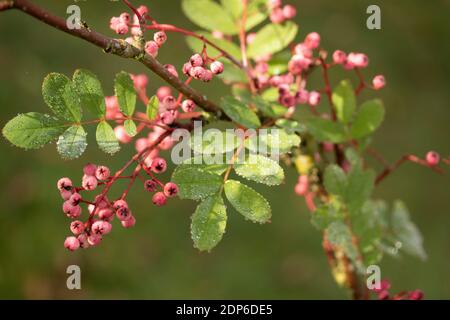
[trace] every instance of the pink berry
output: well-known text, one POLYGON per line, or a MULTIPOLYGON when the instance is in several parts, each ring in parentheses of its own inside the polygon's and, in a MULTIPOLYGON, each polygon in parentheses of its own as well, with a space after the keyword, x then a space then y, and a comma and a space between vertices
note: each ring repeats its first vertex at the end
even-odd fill
POLYGON ((191 63, 192 67, 198 67, 202 66, 204 62, 203 59, 200 54, 195 54, 191 56, 189 62, 191 63))
POLYGON ((157 182, 154 180, 153 179, 149 179, 144 182, 144 187, 148 192, 152 192, 156 191, 157 187, 157 182))
POLYGON ((173 115, 171 111, 166 111, 161 114, 160 115, 160 119, 163 124, 167 125, 171 125, 175 120, 173 115))
POLYGON ((159 47, 157 43, 154 41, 149 41, 145 43, 145 52, 154 58, 156 58, 158 54, 159 47))
POLYGON ((426 161, 429 166, 436 166, 440 161, 440 156, 437 152, 431 151, 429 151, 426 155, 426 161))
POLYGON ((156 192, 152 198, 152 202, 157 206, 162 206, 166 204, 167 199, 163 192, 156 192))
POLYGON ((93 190, 97 187, 98 183, 98 182, 95 176, 91 176, 85 175, 82 180, 82 187, 86 190, 93 190))
POLYGON ((142 16, 144 16, 148 14, 149 12, 149 10, 147 6, 143 5, 142 5, 137 8, 137 12, 142 16))
POLYGON ((213 73, 209 70, 206 70, 205 68, 203 76, 200 80, 204 81, 202 82, 207 82, 211 81, 213 77, 213 73))
POLYGON ((154 41, 160 46, 162 46, 166 41, 167 40, 167 36, 165 32, 163 31, 159 31, 154 34, 154 41))
POLYGON ((109 222, 101 220, 100 220, 93 223, 91 229, 94 234, 101 235, 110 233, 111 229, 112 231, 112 226, 109 222))
POLYGON ((132 138, 127 134, 125 129, 124 126, 120 125, 114 128, 114 132, 117 139, 118 140, 122 143, 126 144, 130 142, 131 142, 132 138))
POLYGON ((303 56, 307 58, 312 58, 313 54, 313 50, 304 43, 298 43, 294 48, 294 50, 295 54, 303 56))
POLYGON ((284 13, 282 8, 277 7, 272 10, 270 14, 270 18, 271 22, 277 24, 282 23, 285 19, 284 13))
POLYGON ((206 71, 203 67, 199 66, 195 66, 197 67, 192 67, 190 70, 190 76, 191 76, 197 80, 202 80, 204 78, 206 71))
POLYGON ((130 21, 130 15, 128 13, 124 12, 125 13, 122 13, 119 17, 121 21, 122 22, 126 24, 128 24, 130 21))
POLYGON ((80 245, 81 246, 79 247, 84 249, 89 247, 88 239, 87 235, 83 233, 83 234, 78 235, 77 238, 79 242, 80 245))
POLYGON ((70 196, 69 200, 70 202, 73 206, 77 206, 80 202, 82 199, 81 195, 78 193, 74 193, 70 196))
POLYGON ((319 92, 313 91, 309 93, 309 98, 308 103, 312 106, 316 106, 320 103, 321 97, 319 92))
POLYGON ((360 53, 355 53, 351 52, 353 53, 349 53, 347 57, 347 62, 355 67, 360 68, 364 68, 368 66, 369 60, 367 56, 367 55, 360 53))
POLYGON ((166 64, 165 66, 164 64, 165 69, 171 74, 175 77, 178 78, 178 76, 179 76, 177 71, 175 67, 174 66, 170 64, 166 64))
POLYGON ((128 220, 122 221, 121 220, 121 225, 125 228, 130 228, 135 226, 136 220, 134 216, 131 216, 128 220))
POLYGON ((74 251, 78 249, 80 246, 80 244, 77 238, 73 236, 69 236, 71 237, 67 237, 64 242, 64 247, 70 251, 74 251))
POLYGON ((276 8, 281 6, 282 4, 282 0, 268 0, 267 3, 270 9, 271 8, 276 8))
POLYGON ((385 78, 383 75, 378 75, 374 77, 372 81, 373 88, 376 90, 379 90, 385 87, 386 83, 385 78))
POLYGON ((171 95, 171 88, 166 86, 162 86, 160 87, 159 87, 156 94, 159 100, 161 101, 167 96, 171 95))
POLYGON ((282 10, 283 10, 283 15, 285 19, 292 19, 296 16, 297 12, 295 7, 291 5, 285 5, 282 10))
POLYGON ((210 69, 212 73, 217 75, 222 73, 224 69, 224 66, 222 62, 218 61, 214 61, 210 66, 210 69))
POLYGON ((101 194, 96 196, 94 201, 96 205, 99 209, 107 208, 111 205, 109 205, 109 201, 107 197, 101 194))
POLYGON ((85 165, 83 169, 83 173, 88 176, 95 176, 96 171, 97 167, 97 166, 91 163, 89 163, 85 165))
POLYGON ((121 221, 124 221, 129 219, 131 215, 131 212, 128 207, 122 207, 116 210, 116 214, 117 218, 121 221))
POLYGON ((124 200, 120 199, 120 200, 115 201, 113 205, 113 207, 115 210, 119 210, 121 208, 128 208, 128 203, 124 200))
POLYGON ((136 140, 135 144, 135 148, 137 152, 141 152, 149 146, 148 139, 146 138, 140 138, 136 140))
POLYGON ((334 63, 339 64, 344 64, 347 58, 347 56, 345 52, 341 50, 335 50, 333 54, 333 59, 334 63))
POLYGON ((179 190, 177 185, 174 183, 170 182, 166 184, 165 183, 164 190, 164 195, 168 197, 175 197, 178 193, 179 190))
POLYGON ((191 71, 192 65, 188 62, 184 64, 182 70, 183 74, 188 75, 190 74, 190 69, 191 71))
POLYGON ((423 292, 421 290, 417 289, 417 290, 412 291, 409 296, 409 299, 412 300, 422 300, 424 296, 423 292))
POLYGON ((70 228, 71 232, 75 235, 78 235, 84 232, 84 225, 82 221, 77 220, 72 222, 71 221, 70 228))
POLYGON ((118 34, 122 35, 128 33, 129 29, 128 25, 126 23, 120 22, 122 23, 118 23, 115 27, 115 32, 118 34))
POLYGON ((176 98, 170 95, 168 96, 167 96, 162 100, 162 104, 165 109, 172 110, 177 109, 178 106, 176 98))
POLYGON ((181 105, 182 110, 187 113, 192 112, 194 111, 196 107, 195 103, 191 100, 189 99, 187 99, 183 101, 181 105))
POLYGON ((96 171, 95 174, 96 178, 99 180, 107 180, 110 176, 110 170, 108 167, 104 166, 99 166, 96 171))
POLYGON ((300 176, 299 177, 298 182, 295 187, 295 193, 300 196, 304 196, 308 191, 309 185, 308 176, 306 175, 302 175, 300 176))
POLYGON ((307 47, 311 49, 315 49, 319 47, 321 38, 320 39, 320 35, 316 32, 311 32, 313 33, 309 33, 306 37, 304 43, 307 47))
POLYGON ((295 97, 297 105, 298 104, 306 104, 308 102, 309 98, 309 92, 303 89, 301 89, 296 93, 295 97))
POLYGON ((57 183, 57 187, 60 191, 64 190, 69 191, 71 190, 73 185, 71 180, 69 178, 65 177, 60 179, 59 179, 57 183))
POLYGON ((246 39, 247 44, 251 44, 253 41, 254 43, 254 41, 256 37, 256 33, 254 32, 250 32, 252 33, 248 33, 246 39))
POLYGON ((144 74, 139 74, 137 75, 132 75, 132 78, 134 83, 134 87, 138 90, 144 90, 146 87, 148 83, 148 77, 144 74))
POLYGON ((66 190, 64 189, 60 191, 60 196, 61 194, 62 199, 67 200, 69 200, 72 194, 72 192, 68 190, 66 190))
POLYGON ((153 160, 151 166, 151 170, 157 174, 165 172, 167 168, 167 164, 165 159, 161 158, 158 157, 153 160))
POLYGON ((87 241, 90 246, 94 246, 98 245, 101 241, 102 240, 102 236, 97 234, 92 234, 88 236, 87 241))
POLYGON ((81 208, 79 205, 73 206, 70 200, 68 200, 63 203, 63 211, 68 217, 73 218, 78 218, 81 213, 81 208))
POLYGON ((114 214, 113 210, 109 208, 103 208, 98 211, 98 215, 99 219, 104 220, 105 220, 109 221, 114 214))

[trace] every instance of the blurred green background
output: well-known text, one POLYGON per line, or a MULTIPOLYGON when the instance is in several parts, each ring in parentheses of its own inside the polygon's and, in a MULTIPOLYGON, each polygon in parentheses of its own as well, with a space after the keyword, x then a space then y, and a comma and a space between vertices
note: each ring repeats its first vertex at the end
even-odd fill
MULTIPOLYGON (((63 248, 63 239, 69 234, 68 221, 61 212, 62 202, 55 187, 58 178, 66 175, 79 181, 83 164, 92 161, 118 169, 130 155, 132 148, 128 146, 112 159, 97 151, 92 133, 88 150, 80 159, 69 162, 61 160, 53 145, 40 150, 27 152, 11 146, 3 137, 0 144, 0 298, 141 298, 150 299, 183 298, 197 299, 216 298, 335 299, 348 297, 346 291, 337 287, 333 280, 321 247, 321 236, 311 225, 302 199, 294 195, 295 173, 290 170, 286 184, 277 189, 258 188, 272 203, 273 223, 264 226, 248 223, 230 208, 226 236, 211 254, 197 252, 192 245, 189 231, 190 217, 195 204, 189 201, 171 201, 163 209, 156 209, 139 185, 129 197, 138 222, 133 230, 117 227, 98 248, 70 253, 63 248), (66 266, 78 264, 82 271, 82 290, 69 291, 66 287, 66 266)), ((387 106, 387 118, 374 144, 392 162, 405 153, 422 155, 431 148, 449 155, 450 79, 450 41, 449 1, 400 0, 394 1, 365 1, 303 0, 290 2, 298 6, 299 40, 311 31, 320 32, 324 48, 362 51, 369 55, 372 64, 364 73, 368 78, 378 73, 384 73, 389 85, 379 94, 387 106), (371 31, 365 28, 366 9, 369 4, 378 4, 382 11, 382 31, 371 31)), ((104 54, 95 47, 51 28, 19 12, 0 12, 0 127, 19 112, 46 111, 40 90, 43 77, 52 71, 71 75, 76 68, 88 68, 100 76, 106 94, 112 94, 113 77, 119 71, 148 72, 151 90, 161 85, 161 81, 136 63, 104 54)), ((382 276, 393 281, 393 291, 421 288, 429 299, 450 299, 450 206, 449 179, 412 164, 407 164, 381 184, 375 195, 391 202, 398 198, 406 200, 414 220, 423 232, 428 260, 423 262, 407 257, 396 259, 386 257, 382 264, 382 276)), ((125 10, 119 2, 89 0, 76 2, 81 6, 83 19, 100 32, 113 36, 108 29, 108 18, 125 10)), ((197 29, 182 15, 179 1, 143 1, 156 19, 192 29, 197 29)), ((191 54, 181 36, 170 34, 168 44, 160 51, 159 60, 180 67, 191 54)), ((35 1, 61 16, 73 1, 35 1)), ((201 85, 215 100, 230 90, 216 80, 211 84, 201 85)), ((343 74, 338 72, 333 77, 334 84, 343 74)), ((363 98, 374 96, 368 92, 363 98)))

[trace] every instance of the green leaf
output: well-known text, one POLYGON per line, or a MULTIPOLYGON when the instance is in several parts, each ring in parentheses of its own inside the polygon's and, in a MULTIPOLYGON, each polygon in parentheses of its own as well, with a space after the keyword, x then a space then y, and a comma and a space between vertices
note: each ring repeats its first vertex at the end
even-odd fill
POLYGON ((207 198, 198 205, 192 217, 191 230, 191 234, 195 247, 202 251, 209 251, 219 243, 225 232, 227 218, 226 207, 221 196, 217 194, 207 198))
POLYGON ((133 115, 135 109, 136 101, 136 94, 133 81, 128 73, 122 71, 116 75, 115 82, 115 93, 117 97, 120 109, 123 114, 129 117, 133 115))
POLYGON ((133 137, 137 134, 137 129, 136 125, 133 120, 127 119, 126 121, 125 119, 124 126, 125 130, 128 136, 133 137))
POLYGON ((330 164, 326 169, 324 175, 324 184, 326 189, 328 193, 343 196, 346 194, 347 184, 347 178, 342 168, 334 164, 330 164))
POLYGON ((253 96, 248 92, 241 92, 239 97, 242 102, 246 104, 251 104, 255 106, 264 116, 275 118, 283 116, 288 110, 284 106, 278 105, 272 102, 264 100, 261 96, 253 96))
POLYGON ((423 239, 421 234, 415 224, 411 221, 409 212, 403 202, 399 201, 396 201, 393 208, 391 220, 391 224, 392 230, 398 240, 401 244, 401 249, 407 253, 411 255, 415 256, 423 260, 427 259, 427 256, 423 246, 423 239))
POLYGON ((113 154, 119 151, 120 147, 113 129, 106 121, 101 121, 97 127, 96 134, 96 138, 99 148, 106 153, 113 154))
POLYGON ((64 124, 59 120, 49 115, 39 113, 32 112, 24 114, 20 114, 8 122, 3 129, 2 132, 6 139, 16 146, 21 148, 30 149, 38 149, 57 138, 66 128, 64 124))
POLYGON ((294 39, 297 33, 298 29, 297 25, 290 21, 289 21, 282 25, 280 24, 268 24, 258 31, 254 40, 248 47, 248 56, 251 58, 268 54, 272 54, 280 51, 287 47, 294 39))
POLYGON ((147 105, 147 109, 146 111, 148 119, 151 120, 151 121, 156 119, 158 115, 159 107, 159 99, 154 94, 149 100, 147 105))
POLYGON ((82 115, 82 110, 80 104, 80 99, 74 88, 73 82, 63 74, 55 73, 51 73, 43 80, 42 91, 44 100, 57 117, 69 121, 77 122, 81 121, 82 115))
MULTIPOLYGON (((254 27, 265 20, 267 17, 267 11, 266 0, 248 0, 247 14, 246 25, 246 31, 254 27)), ((221 0, 222 6, 228 11, 235 22, 236 25, 241 21, 242 17, 242 13, 243 9, 242 0, 221 0)))
POLYGON ((300 145, 301 139, 297 134, 289 132, 285 129, 273 128, 268 128, 259 131, 258 135, 255 135, 249 138, 245 142, 245 147, 255 153, 259 153, 280 154, 290 152, 292 148, 300 145))
POLYGON ((360 209, 363 205, 369 198, 374 188, 375 172, 372 170, 363 171, 360 167, 353 167, 349 174, 347 178, 348 182, 347 189, 345 195, 345 201, 351 213, 352 211, 360 209))
POLYGON ((350 81, 344 79, 335 89, 332 94, 332 101, 336 109, 336 113, 339 120, 344 123, 348 123, 352 119, 356 106, 356 100, 354 90, 350 81))
POLYGON ((230 14, 224 10, 224 8, 217 3, 211 0, 182 0, 182 9, 185 14, 192 22, 201 27, 210 31, 219 31, 225 34, 231 34, 229 35, 237 34, 239 28, 235 24, 230 14))
POLYGON ((357 249, 353 243, 351 230, 349 228, 343 221, 337 221, 330 224, 326 230, 327 232, 328 241, 333 245, 338 246, 343 250, 345 254, 352 262, 356 266, 357 270, 361 273, 365 271, 361 262, 358 258, 358 253, 357 249))
POLYGON ((226 97, 222 99, 221 107, 227 116, 228 116, 235 122, 244 126, 247 128, 257 128, 261 126, 260 120, 256 114, 247 106, 243 103, 236 99, 232 97, 226 97))
POLYGON ((86 139, 87 135, 84 129, 81 125, 73 125, 64 132, 59 138, 57 142, 57 149, 60 155, 65 159, 70 160, 75 159, 82 155, 86 149, 87 145, 86 139))
POLYGON ((274 75, 279 75, 287 71, 289 62, 292 56, 291 52, 287 50, 275 54, 268 63, 269 69, 269 74, 274 75))
POLYGON ((224 69, 223 73, 219 75, 219 78, 223 80, 226 83, 247 83, 248 81, 247 77, 244 71, 233 64, 232 64, 226 60, 223 60, 224 68, 224 69))
POLYGON ((74 86, 80 98, 82 106, 87 108, 91 114, 99 118, 104 117, 106 112, 105 100, 103 90, 101 84, 96 75, 87 70, 80 69, 76 70, 73 76, 73 80, 74 86))
POLYGON ((261 155, 250 154, 243 163, 235 163, 234 166, 235 172, 239 175, 249 180, 265 184, 270 186, 277 185, 281 184, 284 179, 284 172, 281 166, 276 162, 268 158, 261 155))
POLYGON ((191 144, 191 148, 195 153, 200 154, 218 154, 227 153, 232 151, 237 148, 240 144, 242 139, 238 138, 235 134, 228 131, 222 131, 215 129, 209 129, 204 132, 202 136, 198 136, 194 132, 190 140, 191 144))
POLYGON ((378 99, 374 99, 366 102, 361 106, 356 116, 351 128, 351 134, 354 139, 361 138, 370 134, 374 132, 381 124, 384 118, 385 113, 384 108, 382 101, 378 99))
POLYGON ((192 158, 186 159, 183 163, 178 166, 176 170, 182 170, 189 167, 216 174, 221 175, 228 169, 229 165, 227 162, 225 154, 219 163, 215 163, 217 162, 215 156, 199 155, 192 158))
POLYGON ((315 117, 317 118, 312 118, 308 120, 307 125, 309 132, 313 135, 316 140, 321 141, 326 141, 336 143, 341 143, 347 141, 347 134, 344 127, 341 123, 335 122, 321 118, 315 117))
MULTIPOLYGON (((196 31, 195 33, 202 36, 238 60, 242 59, 241 58, 241 52, 240 48, 236 44, 231 41, 224 39, 220 39, 213 37, 210 33, 203 31, 196 31)), ((202 52, 204 46, 204 42, 198 38, 192 37, 187 37, 186 41, 191 50, 197 53, 202 52)), ((208 57, 215 57, 221 55, 220 51, 209 45, 208 45, 206 50, 208 57)))
POLYGON ((275 122, 278 127, 286 129, 286 132, 296 132, 301 134, 306 132, 307 130, 306 126, 303 124, 297 121, 286 119, 279 119, 275 122))
POLYGON ((184 199, 201 200, 217 192, 220 188, 223 182, 221 177, 213 173, 207 172, 200 169, 189 166, 190 167, 178 168, 174 172, 172 177, 172 181, 178 185, 179 189, 179 198, 184 199))
POLYGON ((344 219, 344 214, 342 210, 340 210, 340 206, 330 203, 331 204, 322 205, 318 207, 316 211, 312 214, 311 218, 311 222, 317 229, 321 230, 325 230, 332 222, 340 221, 344 219))
POLYGON ((265 198, 254 190, 238 181, 232 180, 226 181, 224 190, 227 198, 234 208, 246 218, 254 222, 263 223, 268 222, 271 217, 271 210, 269 204, 265 198))

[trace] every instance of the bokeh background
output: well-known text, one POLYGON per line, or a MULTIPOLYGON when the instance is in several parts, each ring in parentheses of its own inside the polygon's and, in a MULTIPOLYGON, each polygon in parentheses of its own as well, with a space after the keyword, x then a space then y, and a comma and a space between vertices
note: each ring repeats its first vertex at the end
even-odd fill
MULTIPOLYGON (((197 252, 192 245, 189 232, 190 216, 196 205, 189 201, 170 201, 166 207, 157 210, 138 185, 129 197, 139 222, 132 231, 117 227, 98 248, 70 253, 63 248, 63 239, 69 234, 68 221, 61 212, 62 203, 54 184, 61 175, 80 180, 83 163, 92 161, 118 168, 130 155, 132 148, 128 145, 112 159, 96 150, 93 134, 87 151, 79 160, 67 162, 60 159, 54 145, 29 152, 13 147, 2 137, 0 149, 0 298, 102 298, 134 298, 155 299, 178 298, 203 299, 209 298, 344 299, 349 295, 334 283, 321 248, 321 236, 310 224, 303 200, 294 195, 295 172, 289 170, 286 184, 277 189, 258 188, 272 202, 273 222, 264 226, 248 223, 230 208, 226 236, 211 254, 197 252), (66 266, 78 264, 82 271, 82 291, 66 290, 66 266)), ((432 148, 449 155, 450 79, 450 36, 450 1, 399 0, 395 1, 304 0, 291 2, 298 6, 299 40, 311 31, 320 32, 325 48, 367 52, 371 60, 370 67, 363 72, 368 78, 379 72, 385 74, 389 85, 380 94, 387 108, 387 118, 373 144, 392 162, 405 153, 423 154, 432 148), (382 11, 382 31, 371 31, 365 28, 366 9, 369 4, 378 4, 382 11)), ((106 94, 113 94, 113 76, 120 70, 148 73, 152 91, 163 83, 135 62, 107 55, 91 45, 55 30, 19 12, 0 12, 0 127, 19 112, 47 111, 40 92, 43 78, 52 71, 71 75, 76 68, 89 68, 101 78, 106 94)), ((423 232, 428 260, 423 262, 407 257, 396 259, 386 257, 381 264, 382 275, 392 281, 394 291, 421 288, 429 299, 450 299, 450 208, 449 177, 439 176, 424 168, 408 164, 383 182, 374 194, 390 201, 400 198, 408 203, 413 219, 423 232)), ((92 28, 109 35, 108 19, 124 10, 120 2, 90 0, 76 2, 81 6, 83 18, 92 28)), ((143 1, 159 21, 196 29, 182 14, 179 1, 143 1)), ((169 35, 169 43, 160 51, 159 60, 181 66, 191 53, 180 35, 169 35)), ((73 0, 34 1, 62 16, 73 0)), ((211 97, 216 99, 230 90, 216 80, 205 88, 211 97)), ((334 84, 342 74, 338 72, 333 75, 334 84)))

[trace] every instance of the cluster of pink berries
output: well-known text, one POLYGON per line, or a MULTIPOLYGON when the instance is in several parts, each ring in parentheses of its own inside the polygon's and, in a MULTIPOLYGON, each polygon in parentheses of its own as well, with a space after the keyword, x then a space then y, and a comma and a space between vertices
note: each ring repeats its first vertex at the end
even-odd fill
POLYGON ((418 289, 411 291, 407 291, 401 292, 393 296, 390 296, 389 290, 391 286, 390 282, 387 280, 382 280, 380 285, 380 289, 373 289, 372 291, 377 294, 378 299, 381 300, 422 300, 424 296, 422 290, 418 289))
POLYGON ((268 0, 268 5, 270 12, 270 21, 277 24, 282 23, 287 20, 293 19, 296 16, 297 12, 295 7, 291 5, 286 5, 282 6, 282 1, 280 0, 268 0))
MULTIPOLYGON (((134 36, 142 36, 142 30, 141 32, 139 17, 134 13, 133 19, 133 23, 134 24, 130 25, 130 15, 125 12, 118 17, 112 17, 110 20, 110 28, 118 34, 127 34, 131 30, 131 34, 134 36)), ((141 17, 145 17, 149 12, 147 7, 143 5, 136 9, 141 17)))
POLYGON ((209 71, 205 66, 210 58, 204 58, 199 54, 195 54, 190 57, 188 62, 184 64, 182 70, 184 74, 197 80, 200 80, 204 82, 208 82, 212 80, 213 75, 218 75, 222 73, 224 69, 224 65, 219 61, 212 61, 209 66, 209 71))
MULTIPOLYGON (((64 201, 63 206, 63 211, 67 217, 73 219, 70 225, 70 229, 73 234, 65 239, 64 245, 69 251, 74 251, 80 248, 87 248, 99 244, 103 236, 111 232, 112 228, 112 222, 115 215, 125 229, 135 226, 136 220, 123 197, 113 202, 109 201, 107 195, 102 192, 96 196, 93 202, 87 201, 83 199, 80 193, 84 191, 91 191, 97 188, 98 185, 108 185, 114 182, 108 167, 91 164, 87 164, 83 169, 82 187, 75 187, 70 179, 66 177, 58 180, 57 187, 64 201), (78 220, 82 213, 81 203, 88 204, 89 217, 86 222, 78 220)), ((143 166, 144 171, 152 178, 144 181, 144 188, 150 192, 156 192, 152 197, 152 201, 155 205, 160 206, 164 205, 167 201, 167 197, 175 197, 178 192, 178 186, 171 182, 164 184, 154 177, 153 173, 161 173, 165 171, 167 167, 165 160, 161 158, 155 158, 150 167, 143 166), (157 192, 159 186, 162 190, 157 192)))

